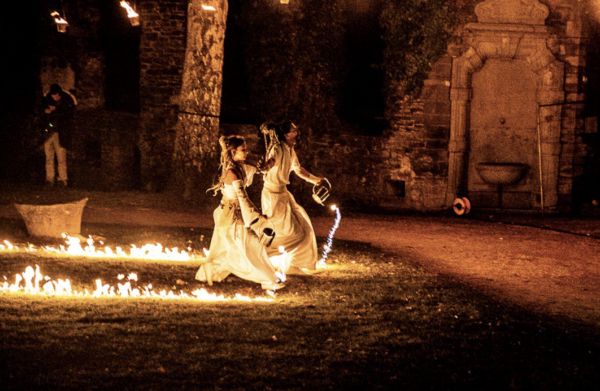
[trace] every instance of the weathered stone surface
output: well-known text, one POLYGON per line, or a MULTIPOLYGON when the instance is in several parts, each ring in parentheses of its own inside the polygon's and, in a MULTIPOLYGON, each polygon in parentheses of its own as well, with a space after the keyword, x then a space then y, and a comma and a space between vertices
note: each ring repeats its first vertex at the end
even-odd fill
POLYGON ((179 114, 176 132, 174 156, 177 181, 183 188, 184 198, 190 198, 199 182, 208 185, 213 173, 216 167, 218 153, 217 148, 219 132, 219 121, 221 101, 225 30, 228 10, 227 0, 221 0, 214 3, 216 11, 208 12, 202 8, 200 3, 190 2, 188 8, 187 41, 182 84, 179 101, 179 114))

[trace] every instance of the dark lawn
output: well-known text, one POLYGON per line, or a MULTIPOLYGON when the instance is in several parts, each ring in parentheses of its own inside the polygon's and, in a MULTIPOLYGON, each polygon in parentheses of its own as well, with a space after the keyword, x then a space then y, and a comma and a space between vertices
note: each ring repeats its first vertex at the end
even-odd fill
MULTIPOLYGON (((279 293, 274 303, 201 303, 130 299, 83 299, 32 297, 0 293, 0 344, 2 389, 94 388, 209 389, 482 389, 565 390, 598 389, 600 368, 600 331, 567 319, 545 317, 490 298, 451 279, 422 271, 412 259, 390 256, 366 245, 336 241, 330 259, 331 269, 314 276, 290 277, 286 288, 279 293)), ((28 265, 38 264, 51 277, 70 276, 75 284, 92 288, 96 276, 114 284, 118 273, 138 272, 140 280, 171 289, 175 284, 189 291, 206 285, 194 282, 195 267, 190 265, 77 259, 47 259, 26 255, 0 255, 0 274, 11 279, 28 265)), ((108 244, 142 243, 159 239, 162 243, 198 249, 208 245, 210 231, 95 225, 86 225, 82 233, 105 236, 108 244)), ((252 296, 263 296, 258 286, 232 277, 207 289, 230 296, 237 292, 252 296)), ((12 220, 0 220, 0 239, 26 240, 22 225, 12 220)))

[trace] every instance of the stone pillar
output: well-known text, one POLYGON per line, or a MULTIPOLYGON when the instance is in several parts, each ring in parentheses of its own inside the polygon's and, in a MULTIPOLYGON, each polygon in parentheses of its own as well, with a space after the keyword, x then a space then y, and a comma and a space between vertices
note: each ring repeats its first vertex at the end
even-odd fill
POLYGON ((185 52, 187 11, 188 0, 145 0, 138 3, 141 27, 140 46, 140 128, 138 144, 140 152, 140 170, 142 186, 149 191, 161 191, 167 187, 171 176, 175 134, 175 128, 177 123, 178 105, 182 82, 182 71, 185 52))
POLYGON ((467 121, 469 106, 470 94, 471 90, 467 88, 451 88, 451 95, 452 106, 451 111, 451 129, 456 131, 451 131, 451 136, 449 142, 448 185, 446 195, 446 206, 452 205, 453 201, 457 195, 465 170, 465 153, 467 148, 466 125, 461 122, 467 121))
POLYGON ((540 207, 554 209, 558 206, 558 191, 559 165, 561 150, 561 121, 564 102, 563 78, 564 74, 564 65, 554 59, 548 49, 544 48, 528 59, 534 70, 540 77, 537 94, 538 112, 538 158, 539 180, 543 183, 540 189, 540 207))
POLYGON ((543 106, 539 108, 538 121, 540 121, 538 135, 539 139, 539 162, 541 169, 540 178, 542 182, 543 194, 540 195, 540 207, 552 209, 556 208, 558 201, 557 185, 558 181, 559 165, 559 158, 561 150, 560 137, 560 122, 562 106, 543 106))
POLYGON ((459 58, 455 58, 453 62, 453 83, 450 96, 451 102, 451 127, 449 145, 448 176, 448 181, 445 204, 447 207, 451 206, 465 179, 465 166, 467 146, 467 135, 469 127, 469 117, 471 93, 471 76, 473 71, 482 67, 483 61, 476 51, 471 47, 464 55, 459 58))
POLYGON ((226 22, 228 7, 227 0, 200 1, 192 0, 188 5, 187 41, 182 84, 180 97, 178 121, 176 131, 174 158, 175 172, 175 183, 179 186, 183 185, 185 199, 190 198, 196 185, 211 183, 217 164, 217 153, 220 107, 222 88, 222 75, 226 22))

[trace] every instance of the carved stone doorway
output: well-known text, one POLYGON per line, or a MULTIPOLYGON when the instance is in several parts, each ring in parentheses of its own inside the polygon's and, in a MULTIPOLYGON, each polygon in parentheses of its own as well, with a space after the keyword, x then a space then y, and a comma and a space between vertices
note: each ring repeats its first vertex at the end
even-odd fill
POLYGON ((468 46, 461 57, 454 58, 451 91, 451 132, 449 146, 449 172, 446 202, 449 207, 458 193, 472 193, 476 205, 483 207, 501 206, 512 209, 555 208, 557 204, 558 170, 560 144, 562 103, 564 99, 563 75, 564 67, 547 46, 553 37, 544 23, 549 13, 546 6, 535 0, 486 0, 474 8, 479 21, 466 26, 465 40, 468 46), (521 163, 527 167, 527 174, 516 183, 504 189, 505 197, 497 186, 484 181, 477 168, 481 162, 500 164, 521 163))

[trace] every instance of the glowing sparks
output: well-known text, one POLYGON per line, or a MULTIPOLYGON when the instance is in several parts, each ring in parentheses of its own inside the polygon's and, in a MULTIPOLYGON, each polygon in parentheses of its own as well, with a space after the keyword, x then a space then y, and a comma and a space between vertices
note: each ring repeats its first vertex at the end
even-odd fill
POLYGON ((39 266, 35 264, 35 267, 27 266, 24 272, 15 275, 13 284, 4 276, 4 281, 0 286, 0 293, 36 295, 37 296, 64 297, 91 298, 124 298, 178 300, 195 301, 224 302, 272 302, 273 298, 263 297, 254 298, 240 294, 236 294, 232 297, 211 293, 204 289, 197 289, 188 293, 182 290, 175 291, 163 289, 156 291, 150 283, 144 286, 137 286, 138 277, 136 273, 130 273, 126 279, 124 274, 117 275, 119 281, 116 286, 104 283, 101 279, 95 279, 95 290, 79 290, 73 287, 69 279, 58 279, 54 280, 42 273, 39 266))
POLYGON ((66 32, 68 24, 68 23, 64 17, 62 17, 58 11, 52 11, 50 14, 53 18, 57 28, 57 31, 62 33, 66 32))
POLYGON ((322 268, 326 267, 326 262, 328 255, 332 248, 334 235, 340 224, 341 218, 341 213, 339 207, 334 204, 330 206, 331 210, 335 212, 336 216, 333 224, 328 234, 327 238, 326 243, 323 247, 323 250, 321 258, 317 263, 318 268, 322 268))
POLYGON ((212 6, 213 5, 202 4, 201 6, 202 10, 210 12, 214 12, 216 11, 216 7, 212 6))
MULTIPOLYGON (((24 253, 41 256, 70 257, 76 257, 110 259, 126 259, 142 261, 165 261, 188 262, 202 262, 204 257, 176 247, 171 248, 165 247, 159 243, 150 243, 140 246, 130 245, 129 249, 125 249, 119 246, 113 247, 103 245, 102 242, 96 243, 90 236, 86 239, 84 245, 79 237, 64 235, 65 241, 65 245, 55 246, 46 246, 38 247, 32 244, 28 244, 24 246, 18 246, 13 244, 7 240, 0 242, 0 252, 11 253, 24 253)), ((206 254, 208 250, 204 250, 206 254)))

